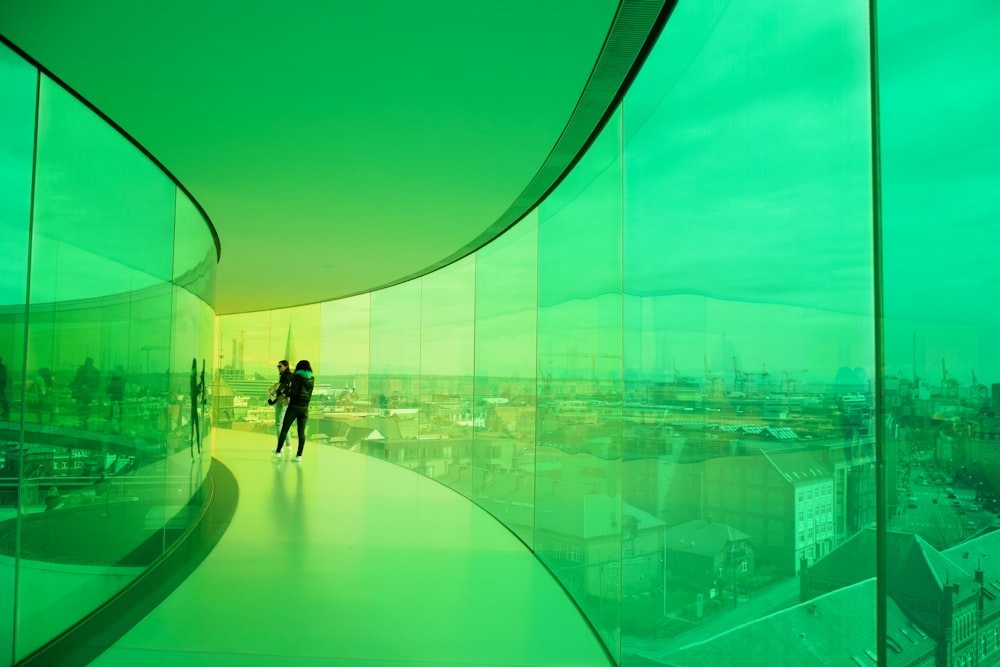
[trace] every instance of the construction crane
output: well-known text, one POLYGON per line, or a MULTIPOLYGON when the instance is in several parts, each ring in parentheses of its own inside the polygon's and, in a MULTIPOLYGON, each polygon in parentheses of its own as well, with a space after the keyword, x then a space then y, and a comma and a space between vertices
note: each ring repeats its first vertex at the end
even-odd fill
POLYGON ((974 369, 971 369, 972 383, 972 395, 979 400, 986 400, 988 393, 987 387, 979 383, 976 375, 974 369))
MULTIPOLYGON (((789 372, 786 370, 782 372, 783 378, 781 386, 781 391, 785 393, 797 393, 799 390, 799 385, 804 381, 798 378, 794 378, 790 376, 789 372)), ((808 369, 801 369, 800 373, 804 374, 809 372, 808 369)))
POLYGON ((733 356, 734 382, 734 391, 742 391, 745 395, 747 388, 747 377, 739 370, 736 356, 733 356))
POLYGON ((747 372, 742 375, 746 376, 759 377, 758 385, 757 388, 761 394, 767 393, 767 389, 770 383, 770 374, 767 369, 767 363, 763 362, 761 371, 747 372))
POLYGON ((950 375, 946 367, 946 362, 944 357, 941 361, 942 371, 942 381, 941 385, 942 395, 946 397, 957 395, 957 389, 958 381, 952 377, 950 375))

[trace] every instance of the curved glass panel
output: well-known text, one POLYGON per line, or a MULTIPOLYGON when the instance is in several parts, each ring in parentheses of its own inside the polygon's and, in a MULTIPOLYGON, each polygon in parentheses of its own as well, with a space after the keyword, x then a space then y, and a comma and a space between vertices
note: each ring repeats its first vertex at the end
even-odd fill
POLYGON ((420 398, 418 406, 418 445, 422 451, 423 468, 435 471, 429 475, 466 496, 472 496, 473 373, 474 359, 473 355, 475 312, 475 254, 422 278, 420 352, 420 398))
POLYGON ((332 407, 326 414, 316 417, 316 435, 331 445, 355 450, 377 427, 369 398, 369 346, 371 311, 371 298, 368 294, 322 304, 321 345, 322 367, 318 369, 321 377, 331 386, 332 407))
POLYGON ((416 445, 418 423, 417 419, 420 384, 420 340, 421 280, 416 280, 371 293, 371 319, 369 359, 370 399, 376 428, 361 445, 361 451, 403 466, 433 478, 435 471, 425 466, 425 452, 416 445))
MULTIPOLYGON (((897 608, 941 642, 922 647, 925 654, 947 655, 951 665, 995 664, 1000 656, 1000 623, 996 620, 996 583, 1000 577, 996 527, 1000 495, 1000 359, 996 338, 1000 317, 996 308, 1000 274, 996 259, 1000 214, 1000 131, 995 119, 1000 108, 1000 49, 995 38, 1000 28, 1000 5, 979 0, 948 6, 912 6, 896 1, 879 2, 880 111, 884 301, 884 392, 883 419, 887 471, 888 539, 890 547, 928 554, 951 573, 945 581, 934 581, 926 571, 908 572, 889 566, 886 605, 897 608), (926 612, 931 599, 941 599, 938 615, 926 612), (934 45, 930 51, 921 47, 925 39, 934 45)), ((891 648, 908 627, 891 616, 887 627, 891 648)), ((889 665, 912 664, 911 656, 889 650, 889 665)))
MULTIPOLYGON (((180 406, 192 403, 190 373, 178 361, 212 357, 215 312, 210 305, 214 279, 214 243, 206 221, 178 187, 134 146, 78 100, 5 48, 0 49, 0 221, 4 260, 0 275, 0 360, 3 389, 0 424, 5 443, 0 488, 0 553, 2 560, 0 618, 0 665, 22 660, 101 607, 144 572, 199 519, 210 454, 192 456, 180 406), (184 261, 175 264, 175 245, 184 261)), ((197 375, 199 410, 204 411, 210 365, 197 375)))
POLYGON ((217 258, 212 235, 199 211, 178 187, 176 194, 173 269, 174 283, 214 307, 215 289, 215 269, 217 258))
MULTIPOLYGON (((623 585, 622 620, 626 654, 653 655, 671 664, 810 662, 788 620, 770 621, 774 634, 758 656, 754 637, 769 623, 745 624, 804 602, 821 607, 850 604, 851 618, 827 616, 825 630, 858 655, 875 650, 874 586, 839 592, 852 584, 844 558, 875 523, 875 455, 872 425, 874 362, 872 213, 866 2, 820 7, 720 3, 680 4, 625 100, 625 421, 624 502, 659 522, 659 537, 649 530, 644 547, 623 548, 623 563, 635 562, 623 585), (829 587, 799 585, 812 567, 844 577, 829 587)), ((866 558, 874 576, 874 549, 866 558)))
POLYGON ((51 369, 53 422, 71 442, 43 438, 26 446, 24 467, 42 467, 45 472, 23 471, 21 492, 22 504, 45 506, 47 496, 60 499, 52 516, 28 514, 20 532, 20 548, 18 654, 24 656, 76 622, 134 579, 161 551, 161 535, 145 527, 148 514, 162 513, 163 477, 149 464, 162 456, 162 432, 140 446, 125 432, 124 409, 127 382, 156 395, 169 368, 171 304, 170 274, 175 186, 125 139, 54 83, 44 80, 41 85, 32 242, 30 308, 27 332, 29 367, 51 369), (161 350, 158 364, 151 368, 135 368, 143 350, 161 350), (63 578, 60 596, 51 596, 52 577, 63 578), (51 564, 80 566, 71 576, 51 564), (124 501, 142 488, 139 502, 124 501), (117 475, 123 469, 135 474, 117 475))
POLYGON ((512 530, 530 547, 534 542, 535 474, 535 437, 538 229, 537 214, 532 214, 504 235, 476 253, 474 432, 473 437, 473 496, 476 502, 488 510, 512 530))
MULTIPOLYGON (((0 89, 4 102, 0 107, 0 256, 3 260, 0 264, 0 433, 4 442, 2 467, 0 471, 0 522, 5 534, 4 540, 10 547, 9 536, 16 533, 18 525, 18 476, 23 437, 19 432, 19 421, 29 419, 35 403, 22 401, 23 396, 34 397, 34 378, 25 383, 24 336, 28 271, 28 244, 30 220, 31 173, 38 73, 4 47, 0 45, 0 89)), ((0 562, 0 657, 0 664, 8 664, 13 651, 15 584, 16 572, 14 554, 6 549, 0 562)))
POLYGON ((620 479, 622 422, 622 211, 621 114, 616 115, 567 179, 538 208, 538 367, 536 436, 535 551, 575 599, 614 655, 618 653, 621 588, 623 579, 622 548, 633 532, 624 525, 620 479))

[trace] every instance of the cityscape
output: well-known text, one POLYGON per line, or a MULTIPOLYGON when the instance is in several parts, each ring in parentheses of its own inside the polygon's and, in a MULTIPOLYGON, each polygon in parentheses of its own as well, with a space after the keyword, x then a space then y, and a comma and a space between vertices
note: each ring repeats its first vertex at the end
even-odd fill
MULTIPOLYGON (((310 424, 310 440, 381 458, 432 478, 477 501, 530 545, 595 624, 637 665, 738 664, 755 635, 786 635, 792 648, 800 626, 816 641, 800 658, 812 651, 874 664, 876 529, 879 515, 876 447, 882 446, 886 477, 885 513, 889 555, 890 656, 901 664, 993 664, 1000 661, 1000 520, 1000 424, 997 390, 981 384, 962 385, 944 372, 940 385, 901 377, 884 378, 884 409, 876 411, 874 381, 846 368, 824 385, 790 373, 741 373, 735 359, 732 374, 619 383, 591 378, 548 381, 511 377, 353 375, 320 379, 322 404, 310 424), (855 610, 842 623, 816 623, 816 609, 855 610), (949 611, 928 616, 927 605, 949 611)), ((261 404, 268 377, 224 367, 217 402, 219 426, 262 431, 273 430, 273 412, 261 404)))
MULTIPOLYGON (((676 371, 657 381, 605 372, 574 378, 380 373, 319 376, 308 434, 310 446, 337 447, 400 465, 466 495, 503 523, 537 554, 607 643, 618 642, 628 665, 736 664, 758 637, 785 637, 783 659, 807 661, 816 653, 870 665, 875 638, 877 530, 881 511, 886 528, 888 648, 894 663, 926 665, 994 664, 1000 662, 1000 401, 998 386, 956 381, 942 359, 940 383, 898 375, 883 378, 881 411, 877 408, 874 374, 844 367, 817 383, 809 372, 743 372, 734 357, 731 372, 687 376, 676 371), (885 471, 884 503, 879 507, 879 448, 885 471)), ((11 403, 34 436, 24 457, 8 442, 0 475, 4 506, 40 516, 51 510, 141 509, 163 501, 163 489, 143 487, 144 475, 197 457, 190 415, 194 399, 202 426, 274 434, 274 409, 266 404, 268 373, 241 368, 242 345, 231 344, 233 362, 209 372, 201 394, 190 394, 186 373, 126 375, 122 405, 114 405, 113 372, 101 380, 85 419, 71 391, 73 368, 56 369, 49 405, 11 403), (154 433, 167 431, 167 443, 157 443, 154 433)), ((151 562, 157 554, 133 548, 137 538, 108 525, 97 560, 151 562)), ((70 546, 28 534, 21 549, 49 548, 40 557, 76 563, 70 546)), ((32 378, 23 395, 35 397, 39 379, 32 378)), ((285 351, 294 357, 290 330, 285 351)))

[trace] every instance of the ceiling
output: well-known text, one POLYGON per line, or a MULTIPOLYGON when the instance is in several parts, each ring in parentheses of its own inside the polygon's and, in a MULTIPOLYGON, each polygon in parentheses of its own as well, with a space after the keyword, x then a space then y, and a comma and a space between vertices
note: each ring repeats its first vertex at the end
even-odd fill
POLYGON ((79 2, 75 0, 6 0, 0 4, 0 33, 120 126, 173 174, 209 214, 221 241, 216 308, 219 315, 304 304, 365 292, 409 278, 463 256, 511 223, 511 210, 552 155, 590 81, 619 9, 619 0, 565 3, 534 0, 427 0, 420 2, 341 2, 320 0, 281 6, 259 0, 232 1, 170 0, 79 2))

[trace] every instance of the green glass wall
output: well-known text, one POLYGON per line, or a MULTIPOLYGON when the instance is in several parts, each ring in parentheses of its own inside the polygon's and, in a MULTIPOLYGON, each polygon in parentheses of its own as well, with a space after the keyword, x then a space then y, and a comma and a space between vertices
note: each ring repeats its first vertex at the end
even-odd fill
POLYGON ((332 443, 353 446, 357 444, 354 437, 360 437, 368 425, 368 420, 373 413, 369 398, 369 353, 371 310, 371 295, 366 294, 354 297, 322 304, 321 337, 320 341, 322 365, 314 367, 323 383, 329 384, 336 413, 341 413, 343 424, 338 424, 332 419, 322 419, 316 424, 319 433, 328 437, 332 443))
POLYGON ((420 325, 422 281, 418 280, 371 293, 371 313, 369 361, 370 395, 369 399, 375 419, 372 430, 359 445, 360 450, 432 477, 434 463, 433 448, 430 455, 418 437, 418 401, 420 389, 420 325))
POLYGON ((473 401, 475 297, 475 256, 472 255, 425 277, 422 281, 420 332, 420 399, 418 405, 418 437, 431 475, 467 496, 472 496, 472 465, 473 401))
MULTIPOLYGON (((1000 8, 981 0, 918 9, 895 0, 879 4, 879 69, 874 70, 869 2, 831 4, 680 2, 618 109, 565 179, 518 225, 462 261, 418 279, 358 297, 321 304, 317 349, 325 360, 318 377, 334 397, 314 412, 315 446, 337 446, 389 460, 444 483, 490 511, 529 546, 571 595, 617 663, 631 666, 733 664, 848 664, 965 665, 1000 663, 1000 479, 1000 361, 994 345, 999 277, 993 257, 1000 204, 998 145, 1000 8)), ((221 317, 219 330, 263 346, 272 313, 221 317)))
POLYGON ((107 602, 154 564, 200 516, 205 499, 203 489, 210 461, 210 443, 203 428, 207 396, 200 388, 213 376, 215 242, 206 220, 179 187, 123 136, 70 94, 4 47, 0 49, 0 88, 4 101, 0 137, 0 202, 5 260, 0 279, 0 353, 4 366, 2 499, 2 596, 0 600, 0 664, 12 664, 44 646, 107 602), (199 359, 197 373, 190 373, 192 359, 199 359))
POLYGON ((535 551, 576 600, 614 654, 618 653, 623 544, 622 501, 620 478, 622 419, 622 196, 621 115, 615 116, 569 177, 538 209, 538 333, 537 342, 535 551))
POLYGON ((8 534, 4 541, 9 548, 0 561, 0 664, 9 664, 13 654, 16 580, 15 553, 9 552, 11 527, 16 525, 18 510, 18 478, 15 460, 23 438, 16 430, 17 409, 24 378, 24 339, 28 270, 28 242, 30 231, 31 179, 38 72, 8 50, 0 48, 0 87, 5 103, 0 106, 0 251, 4 260, 0 265, 0 394, 0 427, 4 432, 4 462, 0 474, 0 519, 8 534))
MULTIPOLYGON (((684 648, 800 602, 798 576, 875 520, 874 447, 871 425, 874 371, 871 160, 866 2, 815 7, 773 4, 680 3, 625 101, 625 323, 626 425, 623 485, 624 516, 648 517, 644 540, 624 551, 623 630, 627 650, 688 665, 708 658, 710 651, 684 648), (857 403, 858 418, 848 424, 843 413, 846 402, 857 403)), ((875 627, 875 599, 870 596, 850 621, 875 627)), ((780 640, 767 648, 775 662, 797 662, 780 640)), ((742 643, 751 664, 760 664, 745 636, 719 640, 721 645, 742 643)), ((828 632, 843 632, 834 618, 828 618, 828 632)), ((873 640, 856 650, 876 650, 873 640)))
POLYGON ((537 213, 533 213, 514 228, 476 254, 475 353, 475 378, 473 412, 473 496, 475 501, 496 516, 530 546, 534 543, 536 362, 538 233, 537 213))
MULTIPOLYGON (((994 609, 1000 565, 989 531, 996 526, 1000 495, 1000 357, 997 344, 999 271, 995 255, 1000 235, 1000 128, 995 119, 1000 109, 1000 48, 995 37, 1000 29, 1000 6, 993 2, 967 1, 951 6, 910 6, 894 0, 879 3, 879 51, 882 220, 884 385, 882 423, 887 462, 887 528, 891 540, 913 533, 959 566, 948 582, 956 592, 945 604, 946 616, 924 620, 934 634, 950 633, 951 641, 940 643, 941 660, 953 665, 996 664, 1000 659, 1000 621, 994 609)), ((906 580, 890 566, 886 585, 890 601, 906 593, 906 580)), ((889 651, 890 664, 906 665, 905 657, 889 651)))

